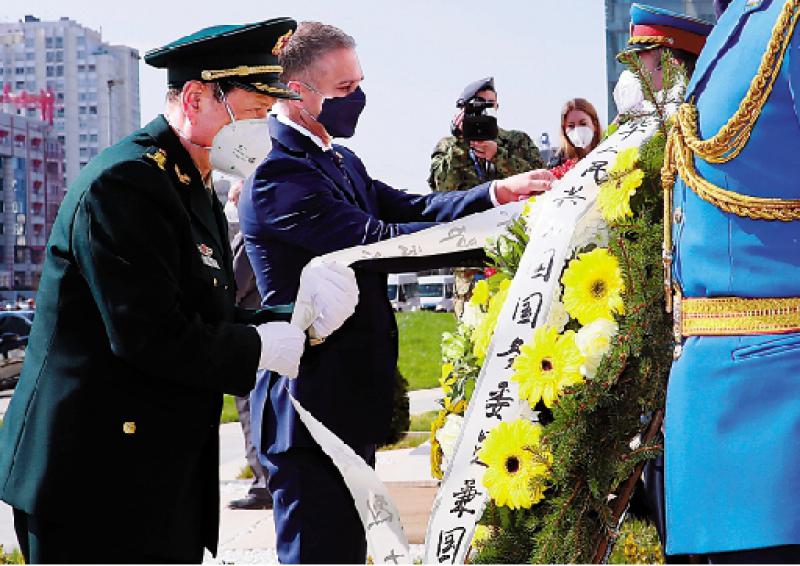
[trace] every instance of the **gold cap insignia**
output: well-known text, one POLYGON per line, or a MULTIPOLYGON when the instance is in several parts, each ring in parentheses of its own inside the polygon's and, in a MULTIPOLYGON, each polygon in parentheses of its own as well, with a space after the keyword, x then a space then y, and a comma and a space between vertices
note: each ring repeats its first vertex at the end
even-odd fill
POLYGON ((281 55, 280 54, 288 42, 294 31, 290 30, 283 35, 279 37, 275 45, 272 50, 272 54, 275 56, 281 55))
POLYGON ((167 153, 162 149, 158 149, 156 152, 152 153, 145 154, 145 158, 146 157, 154 161, 161 169, 165 171, 166 169, 167 153))
POLYGON ((176 163, 174 167, 177 178, 180 182, 185 185, 189 185, 191 182, 191 178, 189 175, 182 173, 177 164, 176 163))
POLYGON ((135 434, 136 430, 136 423, 134 422, 124 422, 123 425, 123 433, 126 434, 135 434))

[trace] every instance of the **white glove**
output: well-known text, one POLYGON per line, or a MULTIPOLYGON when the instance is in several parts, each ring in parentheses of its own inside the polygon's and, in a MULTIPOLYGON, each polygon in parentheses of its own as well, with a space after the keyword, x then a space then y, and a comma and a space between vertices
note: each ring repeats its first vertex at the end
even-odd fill
POLYGON ((299 370, 300 359, 304 349, 305 339, 305 333, 291 323, 280 321, 282 322, 270 322, 256 326, 262 345, 258 369, 267 369, 291 378, 296 378, 299 370))
POLYGON ((314 263, 306 266, 301 274, 300 283, 296 304, 310 310, 311 333, 317 338, 326 338, 341 326, 353 313, 358 302, 359 292, 354 272, 351 268, 335 263, 314 263))

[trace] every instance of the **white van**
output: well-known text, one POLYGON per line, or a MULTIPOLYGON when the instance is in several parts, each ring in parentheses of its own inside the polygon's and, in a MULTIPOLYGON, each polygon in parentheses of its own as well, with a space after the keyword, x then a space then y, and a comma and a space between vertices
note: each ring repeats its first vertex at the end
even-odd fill
POLYGON ((441 312, 452 312, 454 308, 453 298, 454 294, 454 276, 450 275, 432 275, 418 278, 418 292, 420 303, 420 307, 425 310, 433 310, 441 312))
POLYGON ((401 273, 388 275, 388 297, 395 312, 401 312, 416 311, 420 309, 420 300, 417 294, 417 284, 418 282, 416 273, 401 273))

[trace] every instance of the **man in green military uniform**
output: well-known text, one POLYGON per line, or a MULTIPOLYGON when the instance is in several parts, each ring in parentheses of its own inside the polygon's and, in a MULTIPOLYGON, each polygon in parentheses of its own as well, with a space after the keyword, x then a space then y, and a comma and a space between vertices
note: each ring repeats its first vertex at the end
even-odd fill
MULTIPOLYGON (((0 434, 0 497, 14 508, 15 528, 27 563, 194 563, 202 561, 204 547, 216 552, 219 511, 219 421, 223 393, 245 395, 253 388, 259 367, 296 376, 306 334, 286 322, 269 321, 268 313, 234 308, 235 287, 225 217, 210 180, 216 150, 224 163, 247 154, 249 125, 264 117, 277 97, 296 97, 278 79, 277 53, 296 27, 294 20, 284 18, 250 25, 210 27, 145 55, 145 62, 168 70, 169 91, 165 114, 99 155, 82 170, 61 206, 48 246, 37 302, 38 306, 21 377, 0 434)), ((330 332, 353 312, 357 292, 352 271, 326 267, 315 274, 313 296, 297 298, 312 303, 330 332)))
MULTIPOLYGON (((486 102, 493 108, 486 113, 491 115, 498 106, 493 77, 488 77, 471 83, 465 87, 457 101, 457 107, 461 109, 454 118, 451 125, 453 135, 442 138, 434 148, 428 181, 430 188, 435 191, 465 190, 484 182, 503 178, 530 170, 542 168, 543 164, 538 149, 529 136, 522 131, 497 128, 496 139, 466 140, 462 126, 465 114, 464 108, 472 101, 486 102)), ((455 280, 455 311, 459 317, 463 311, 463 304, 468 298, 472 287, 473 277, 481 270, 468 268, 458 268, 454 270, 455 280)))

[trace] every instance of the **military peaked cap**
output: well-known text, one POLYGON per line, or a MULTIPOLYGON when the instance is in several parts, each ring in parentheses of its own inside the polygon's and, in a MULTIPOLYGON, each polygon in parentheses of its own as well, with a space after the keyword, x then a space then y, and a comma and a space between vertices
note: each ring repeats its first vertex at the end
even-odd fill
POLYGON ((682 50, 697 56, 704 46, 707 37, 713 28, 713 24, 709 22, 661 8, 635 3, 631 5, 630 13, 631 17, 629 47, 628 51, 643 51, 663 47, 682 50))
POLYGON ((167 69, 169 87, 179 88, 189 80, 216 81, 225 81, 239 87, 280 98, 300 99, 299 95, 287 87, 280 79, 282 68, 278 63, 279 54, 297 27, 296 21, 290 18, 278 18, 260 22, 241 25, 222 25, 205 28, 159 48, 148 51, 144 57, 145 62, 154 67, 167 69))

